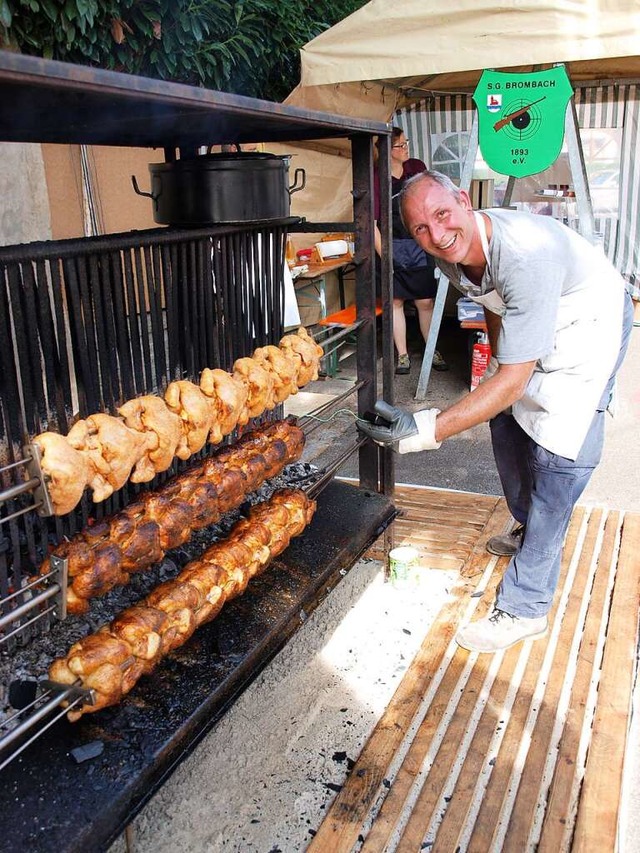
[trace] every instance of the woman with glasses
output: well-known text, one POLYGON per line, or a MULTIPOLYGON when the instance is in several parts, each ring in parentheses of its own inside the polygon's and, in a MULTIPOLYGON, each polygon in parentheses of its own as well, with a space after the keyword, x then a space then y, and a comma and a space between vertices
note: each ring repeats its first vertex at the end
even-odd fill
MULTIPOLYGON (((409 374, 411 365, 407 345, 406 319, 403 304, 407 300, 413 301, 416 307, 421 334, 426 343, 431 322, 437 285, 434 274, 435 264, 431 256, 421 250, 405 229, 400 216, 399 196, 406 179, 427 169, 421 160, 409 156, 409 141, 400 127, 393 127, 391 149, 393 268, 393 336, 398 355, 396 374, 409 374)), ((375 207, 376 222, 380 218, 379 174, 376 168, 374 179, 375 207)), ((447 365, 439 352, 435 350, 432 365, 435 370, 447 370, 447 365)), ((377 253, 381 255, 381 236, 376 223, 375 232, 375 245, 377 253)))

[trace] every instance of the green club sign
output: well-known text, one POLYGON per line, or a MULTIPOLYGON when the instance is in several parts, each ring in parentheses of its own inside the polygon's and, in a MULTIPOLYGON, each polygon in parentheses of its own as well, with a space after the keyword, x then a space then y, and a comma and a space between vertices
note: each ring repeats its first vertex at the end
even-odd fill
POLYGON ((564 67, 560 66, 545 71, 526 73, 483 71, 473 96, 478 112, 480 150, 485 161, 495 172, 515 177, 523 177, 540 172, 549 167, 558 157, 562 148, 566 107, 573 91, 564 67))

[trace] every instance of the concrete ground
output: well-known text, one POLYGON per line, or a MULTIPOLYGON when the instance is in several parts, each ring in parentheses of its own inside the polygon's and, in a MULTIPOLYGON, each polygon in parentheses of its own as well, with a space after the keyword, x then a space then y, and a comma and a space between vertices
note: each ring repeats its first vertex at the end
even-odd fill
MULTIPOLYGON (((159 791, 111 851, 137 853, 236 851, 240 853, 296 853, 305 849, 331 801, 401 679, 432 619, 447 599, 447 587, 454 579, 439 570, 427 570, 421 590, 408 593, 383 583, 381 562, 361 560, 311 616, 289 643, 159 791)), ((620 377, 617 417, 609 421, 605 456, 582 501, 640 512, 640 422, 637 415, 640 410, 640 329, 634 329, 630 350, 620 377)), ((484 424, 445 442, 439 451, 397 458, 397 481, 488 494, 501 494, 493 464, 488 429, 484 424)), ((412 408, 449 405, 466 392, 468 377, 467 337, 452 320, 443 324, 439 348, 451 367, 446 373, 433 373, 426 404, 413 401, 421 354, 414 324, 410 321, 412 374, 396 379, 396 403, 412 408)), ((640 817, 634 794, 640 784, 638 757, 640 699, 636 693, 620 849, 624 853, 640 853, 640 817)), ((323 465, 356 433, 352 417, 346 414, 320 425, 309 438, 304 459, 323 465)), ((346 359, 336 377, 315 383, 290 401, 292 411, 307 412, 353 382, 352 360, 346 359)), ((356 463, 351 459, 338 474, 356 476, 356 463)))

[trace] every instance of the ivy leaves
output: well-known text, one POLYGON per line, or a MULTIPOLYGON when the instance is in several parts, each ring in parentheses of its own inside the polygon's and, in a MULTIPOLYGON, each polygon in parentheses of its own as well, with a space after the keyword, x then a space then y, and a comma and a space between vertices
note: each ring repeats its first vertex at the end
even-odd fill
POLYGON ((218 0, 20 0, 0 0, 0 47, 4 41, 16 44, 23 52, 76 63, 95 66, 280 101, 299 82, 299 47, 364 4, 365 0, 218 0))

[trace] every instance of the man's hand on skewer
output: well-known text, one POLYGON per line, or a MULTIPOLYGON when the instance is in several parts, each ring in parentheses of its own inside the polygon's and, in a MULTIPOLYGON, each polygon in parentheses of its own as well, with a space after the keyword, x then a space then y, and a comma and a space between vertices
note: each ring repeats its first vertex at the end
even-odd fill
POLYGON ((392 406, 382 400, 378 400, 375 405, 374 410, 376 417, 375 423, 362 420, 358 421, 358 429, 378 444, 382 446, 393 446, 393 449, 402 454, 416 451, 438 449, 441 443, 435 440, 436 417, 441 410, 434 408, 412 413, 398 407, 392 406))

